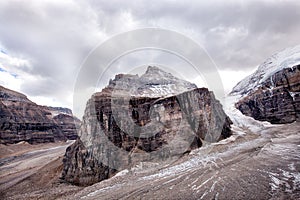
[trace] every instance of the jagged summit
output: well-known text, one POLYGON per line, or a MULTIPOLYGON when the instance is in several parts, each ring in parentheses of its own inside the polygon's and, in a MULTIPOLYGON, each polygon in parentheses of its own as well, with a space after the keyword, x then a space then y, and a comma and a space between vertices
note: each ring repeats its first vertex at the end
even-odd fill
POLYGON ((145 71, 146 75, 148 73, 158 72, 160 71, 165 72, 156 66, 148 66, 146 72, 145 71))
POLYGON ((178 78, 174 76, 170 73, 164 71, 158 67, 154 66, 148 66, 148 67, 145 73, 139 77, 138 75, 124 74, 120 74, 116 75, 114 79, 109 81, 109 85, 101 92, 105 92, 109 91, 116 95, 124 94, 132 96, 143 97, 158 97, 174 95, 197 88, 196 85, 184 80, 178 78))
POLYGON ((171 75, 171 74, 160 69, 159 67, 155 66, 148 66, 147 71, 146 69, 145 75, 152 75, 156 74, 161 75, 171 75))
POLYGON ((172 75, 171 73, 163 71, 163 70, 155 66, 148 66, 148 67, 145 73, 140 77, 142 82, 146 84, 152 83, 155 84, 159 84, 174 83, 183 82, 190 83, 186 81, 178 78, 172 75))

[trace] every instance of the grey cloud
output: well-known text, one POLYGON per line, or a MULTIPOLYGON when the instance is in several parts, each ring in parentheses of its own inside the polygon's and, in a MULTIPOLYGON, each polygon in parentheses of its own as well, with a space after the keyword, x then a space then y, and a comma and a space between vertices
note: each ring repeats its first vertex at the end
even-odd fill
MULTIPOLYGON (((10 55, 18 57, 22 57, 29 60, 31 66, 18 69, 20 73, 24 73, 25 78, 27 73, 41 78, 34 80, 26 80, 21 87, 22 91, 30 95, 43 96, 57 96, 65 91, 72 91, 74 82, 81 62, 87 55, 90 50, 101 40, 104 35, 98 28, 97 23, 97 17, 96 13, 90 12, 82 12, 82 7, 86 11, 92 11, 89 6, 82 3, 77 3, 69 1, 68 3, 61 3, 53 1, 48 2, 32 1, 14 1, 6 2, 2 1, 0 4, 0 41, 10 55)), ((66 103, 64 99, 59 100, 66 103)))
MULTIPOLYGON (((22 90, 32 95, 40 95, 55 96, 64 102, 61 93, 65 91, 72 92, 74 84, 81 64, 91 50, 110 36, 134 29, 154 26, 177 31, 190 37, 205 47, 220 69, 239 70, 251 69, 262 62, 275 51, 291 46, 300 44, 300 39, 298 35, 300 31, 300 1, 289 1, 191 1, 187 2, 170 0, 162 1, 128 1, 114 0, 106 1, 102 0, 96 1, 28 1, 0 1, 0 42, 11 55, 28 59, 31 65, 17 69, 40 78, 33 83, 29 81, 22 85, 22 90)), ((167 65, 177 65, 165 56, 158 56, 152 59, 167 65)), ((110 71, 110 74, 129 71, 127 67, 123 68, 119 66, 110 71)), ((137 61, 130 59, 120 64, 129 66, 137 61)), ((115 52, 105 52, 103 57, 109 57, 115 52)), ((86 77, 87 81, 94 75, 91 71, 86 77)), ((193 48, 180 44, 187 50, 193 48)))
MULTIPOLYGON (((297 1, 242 1, 244 2, 232 1, 227 2, 221 1, 210 1, 209 3, 197 2, 189 3, 183 2, 174 4, 174 1, 168 1, 167 5, 157 4, 149 5, 149 9, 132 9, 132 13, 136 14, 137 18, 141 20, 153 19, 159 21, 163 27, 169 27, 184 33, 185 29, 190 26, 197 33, 205 36, 197 42, 203 43, 212 56, 222 68, 243 70, 243 68, 252 68, 275 51, 300 43, 300 38, 297 36, 300 28, 300 11, 299 13, 300 3, 297 1), (247 33, 243 35, 234 35, 234 33, 222 35, 210 31, 214 29, 222 27, 234 30, 242 29, 247 33)), ((224 34, 227 29, 219 31, 224 34)))
POLYGON ((97 8, 101 10, 108 15, 119 13, 123 11, 130 11, 135 19, 144 26, 154 25, 164 28, 169 28, 184 33, 191 28, 196 34, 191 36, 196 38, 198 42, 204 45, 221 68, 237 70, 249 69, 257 65, 273 53, 278 50, 299 44, 300 42, 298 35, 300 27, 300 2, 295 0, 293 1, 211 1, 207 2, 201 1, 186 2, 164 1, 161 3, 145 1, 131 2, 110 1, 110 3, 100 2, 97 8), (232 33, 226 34, 227 29, 236 30, 243 29, 246 34, 240 35, 232 33), (211 31, 218 28, 226 28, 216 33, 211 31))

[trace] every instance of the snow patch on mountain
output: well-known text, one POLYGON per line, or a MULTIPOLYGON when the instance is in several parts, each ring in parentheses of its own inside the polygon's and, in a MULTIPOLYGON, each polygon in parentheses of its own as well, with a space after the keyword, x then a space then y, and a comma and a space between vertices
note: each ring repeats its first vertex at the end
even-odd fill
POLYGON ((110 89, 113 91, 113 95, 125 95, 137 97, 163 97, 176 95, 196 88, 198 87, 196 85, 184 80, 178 78, 174 76, 170 73, 166 72, 155 66, 148 66, 146 73, 139 77, 138 75, 121 74, 117 75, 114 80, 110 80, 108 87, 103 90, 110 89))
POLYGON ((278 52, 274 54, 258 67, 258 68, 255 72, 244 79, 237 84, 233 89, 231 93, 232 95, 236 95, 239 94, 243 96, 256 89, 266 80, 271 77, 272 77, 272 75, 281 70, 286 68, 290 68, 296 65, 300 64, 300 45, 299 45, 292 48, 288 48, 282 51, 278 52))
POLYGON ((243 130, 249 130, 253 132, 258 132, 258 131, 266 128, 267 127, 271 127, 275 126, 268 122, 264 121, 264 122, 256 120, 253 118, 245 115, 241 113, 242 112, 235 107, 235 103, 241 98, 241 95, 228 95, 225 99, 224 106, 224 110, 225 112, 229 117, 233 123, 233 124, 232 128, 237 132, 241 132, 239 133, 243 134, 243 130))

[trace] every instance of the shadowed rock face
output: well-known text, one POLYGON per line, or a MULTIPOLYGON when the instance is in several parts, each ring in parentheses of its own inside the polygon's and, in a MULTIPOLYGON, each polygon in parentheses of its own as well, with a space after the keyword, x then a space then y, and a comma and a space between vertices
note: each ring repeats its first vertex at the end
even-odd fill
POLYGON ((282 123, 290 123, 300 119, 300 65, 297 65, 290 68, 286 68, 279 71, 274 74, 264 81, 259 88, 251 92, 245 97, 241 99, 237 104, 236 102, 236 107, 244 114, 258 120, 264 121, 268 121, 275 124, 282 123))
POLYGON ((68 111, 71 111, 71 116, 70 114, 62 113, 59 114, 54 116, 53 119, 56 123, 62 132, 63 135, 69 140, 76 140, 78 136, 77 132, 76 127, 79 127, 81 122, 80 121, 80 120, 73 116, 72 115, 72 111, 70 110, 68 111))
POLYGON ((69 114, 72 114, 71 109, 42 106, 36 104, 29 100, 25 95, 5 88, 0 85, 0 143, 16 143, 22 141, 26 141, 30 143, 34 143, 53 142, 57 140, 77 139, 77 133, 75 124, 81 122, 69 114))
POLYGON ((220 103, 215 99, 214 95, 205 88, 191 88, 192 84, 182 83, 179 91, 172 89, 171 95, 166 95, 165 88, 172 88, 168 86, 173 84, 174 77, 169 77, 153 87, 153 81, 150 77, 154 77, 155 81, 159 81, 159 74, 167 73, 156 69, 148 68, 146 74, 140 77, 129 75, 117 75, 115 79, 110 81, 110 85, 104 89, 99 93, 95 93, 87 103, 87 104, 80 131, 80 138, 72 145, 67 150, 64 159, 64 169, 62 175, 62 179, 77 185, 90 185, 113 176, 117 171, 134 166, 141 162, 149 161, 158 162, 171 160, 202 146, 202 141, 215 142, 231 135, 230 126, 231 122, 224 112, 220 103), (138 93, 126 93, 129 82, 138 89, 138 93), (159 98, 158 89, 164 93, 159 98), (186 84, 186 91, 182 92, 186 84), (142 82, 141 87, 137 86, 142 82), (151 72, 151 76, 146 75, 151 72), (127 79, 122 82, 122 78, 127 79))

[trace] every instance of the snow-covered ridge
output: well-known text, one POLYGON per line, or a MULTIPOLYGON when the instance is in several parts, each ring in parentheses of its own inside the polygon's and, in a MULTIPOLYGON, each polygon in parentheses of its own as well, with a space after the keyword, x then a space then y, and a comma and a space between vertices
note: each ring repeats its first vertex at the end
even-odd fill
POLYGON ((110 89, 113 91, 113 95, 128 95, 138 97, 164 97, 172 95, 175 95, 194 89, 198 87, 196 85, 184 80, 178 78, 174 76, 170 73, 164 71, 157 67, 153 66, 149 66, 145 74, 139 77, 138 75, 121 74, 117 75, 114 80, 110 80, 108 87, 103 90, 110 89))
POLYGON ((258 88, 262 83, 274 74, 279 71, 286 68, 290 68, 296 65, 300 64, 300 45, 299 45, 292 48, 288 48, 282 51, 278 52, 274 54, 259 66, 257 70, 252 74, 247 77, 238 83, 233 89, 231 93, 232 95, 238 94, 243 95, 247 94, 251 91, 258 88))

